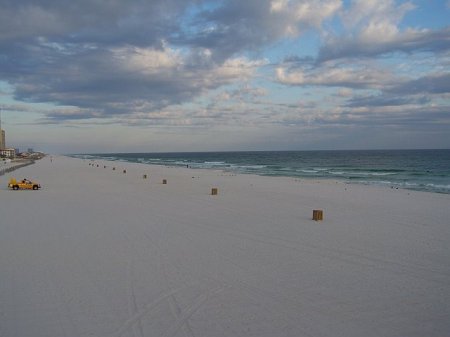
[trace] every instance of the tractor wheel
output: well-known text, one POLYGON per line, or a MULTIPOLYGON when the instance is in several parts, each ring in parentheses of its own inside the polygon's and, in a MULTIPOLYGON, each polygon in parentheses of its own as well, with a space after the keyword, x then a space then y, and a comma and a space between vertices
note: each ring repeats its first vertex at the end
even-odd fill
POLYGON ((33 190, 38 190, 38 186, 37 185, 33 185, 33 190))
POLYGON ((18 185, 14 185, 13 188, 13 190, 18 190, 19 188, 19 186, 18 185))

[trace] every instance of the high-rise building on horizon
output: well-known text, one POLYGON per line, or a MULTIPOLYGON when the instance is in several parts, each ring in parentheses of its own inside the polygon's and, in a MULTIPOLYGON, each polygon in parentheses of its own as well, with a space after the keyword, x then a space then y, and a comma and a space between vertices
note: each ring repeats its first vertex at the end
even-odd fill
POLYGON ((6 148, 5 133, 6 132, 2 129, 1 116, 1 108, 0 111, 0 150, 4 150, 6 148))
POLYGON ((4 150, 6 148, 5 137, 5 130, 0 129, 1 130, 0 145, 0 150, 4 150))

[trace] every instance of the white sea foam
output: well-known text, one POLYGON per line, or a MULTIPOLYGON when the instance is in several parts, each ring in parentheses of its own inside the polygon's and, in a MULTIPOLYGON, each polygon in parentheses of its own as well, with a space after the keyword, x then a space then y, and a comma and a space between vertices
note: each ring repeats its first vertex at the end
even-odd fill
POLYGON ((302 169, 303 170, 299 170, 298 172, 309 173, 316 173, 320 172, 317 170, 312 170, 302 169))

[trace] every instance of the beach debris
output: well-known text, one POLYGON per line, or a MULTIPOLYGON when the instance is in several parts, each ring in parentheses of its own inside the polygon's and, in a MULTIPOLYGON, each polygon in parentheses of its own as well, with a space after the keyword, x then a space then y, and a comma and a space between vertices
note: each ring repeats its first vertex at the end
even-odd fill
POLYGON ((125 168, 123 171, 124 175, 126 172, 125 168))
POLYGON ((322 221, 323 219, 323 210, 319 210, 315 209, 317 210, 313 210, 313 216, 312 220, 317 221, 322 221))
POLYGON ((211 195, 218 195, 218 188, 212 188, 211 193, 211 195))
POLYGON ((143 179, 147 179, 147 174, 144 174, 143 177, 143 179))
POLYGON ((163 179, 162 182, 162 184, 167 184, 167 180, 165 179, 163 179))

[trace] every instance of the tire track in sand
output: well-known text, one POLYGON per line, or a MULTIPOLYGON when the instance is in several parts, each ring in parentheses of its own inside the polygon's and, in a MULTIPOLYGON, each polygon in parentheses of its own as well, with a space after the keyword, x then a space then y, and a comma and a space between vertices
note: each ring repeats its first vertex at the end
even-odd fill
POLYGON ((184 312, 176 321, 166 332, 162 337, 174 337, 179 330, 191 317, 209 298, 212 294, 218 293, 224 289, 221 285, 211 290, 208 290, 202 293, 195 299, 193 304, 186 308, 184 312))
POLYGON ((133 315, 115 332, 110 337, 118 337, 122 336, 125 332, 136 324, 142 317, 150 312, 154 309, 158 307, 158 305, 164 301, 169 297, 174 294, 183 289, 187 287, 186 286, 175 289, 168 293, 164 293, 154 300, 144 305, 143 309, 137 312, 133 315))
MULTIPOLYGON (((134 265, 133 261, 132 261, 128 263, 128 272, 127 272, 129 295, 129 313, 130 317, 131 317, 135 316, 138 312, 138 308, 135 294, 134 283, 134 265)), ((141 318, 138 318, 136 324, 133 325, 133 332, 135 336, 144 337, 144 335, 141 318)))
MULTIPOLYGON (((171 293, 172 288, 170 285, 169 279, 167 271, 167 263, 164 261, 162 251, 161 244, 165 231, 166 226, 162 226, 156 243, 144 230, 143 234, 149 242, 154 242, 157 248, 156 253, 158 257, 158 273, 163 276, 164 280, 165 290, 167 293, 171 293)), ((170 310, 174 319, 177 321, 182 313, 182 311, 177 302, 174 294, 173 294, 167 298, 170 310)), ((196 337, 192 330, 187 321, 185 321, 183 328, 184 335, 188 337, 196 337)))

